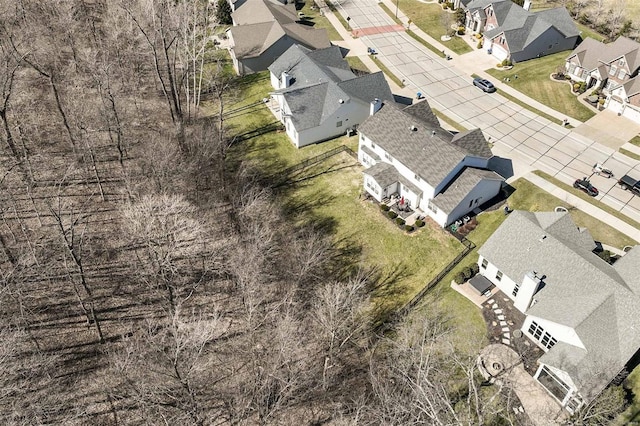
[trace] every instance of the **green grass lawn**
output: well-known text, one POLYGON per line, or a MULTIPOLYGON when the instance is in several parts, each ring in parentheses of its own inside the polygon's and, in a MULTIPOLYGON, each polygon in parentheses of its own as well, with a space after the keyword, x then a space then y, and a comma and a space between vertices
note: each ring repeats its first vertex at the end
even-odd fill
POLYGON ((360 58, 356 56, 350 56, 345 58, 352 69, 358 70, 366 72, 371 72, 368 68, 360 58))
MULTIPOLYGON (((414 25, 435 39, 439 41, 441 36, 446 35, 451 29, 451 24, 455 23, 455 19, 453 14, 444 11, 438 4, 434 3, 427 4, 414 0, 403 0, 399 2, 399 8, 412 22, 412 26, 414 25)), ((448 49, 458 54, 468 53, 473 50, 465 41, 458 37, 452 37, 452 40, 443 43, 448 49)))
POLYGON ((418 42, 433 52, 440 56, 444 58, 446 55, 440 50, 419 36, 414 32, 410 30, 407 30, 406 33, 418 42))
MULTIPOLYGON (((330 230, 336 248, 350 248, 359 253, 357 263, 368 269, 375 269, 378 284, 373 293, 376 304, 385 314, 388 309, 395 309, 407 302, 434 276, 462 250, 461 244, 447 233, 435 225, 428 225, 411 234, 407 234, 381 213, 377 204, 360 200, 362 185, 362 167, 345 152, 298 176, 298 182, 279 189, 279 200, 292 223, 298 226, 324 225, 323 229, 330 230)), ((235 165, 244 160, 251 163, 267 176, 276 174, 285 168, 342 144, 357 151, 358 137, 344 137, 298 149, 291 144, 284 132, 272 132, 243 142, 231 150, 229 156, 235 165)), ((233 127, 236 134, 263 126, 276 120, 263 104, 245 114, 228 120, 227 124, 233 127)), ((262 77, 250 76, 255 79, 250 85, 242 85, 242 95, 232 109, 251 104, 265 97, 271 88, 265 72, 262 77)))
POLYGON ((640 146, 640 135, 636 136, 629 141, 629 143, 634 144, 632 145, 640 146))
POLYGON ((633 398, 630 405, 624 413, 622 413, 617 420, 611 424, 618 426, 637 424, 632 422, 640 422, 640 366, 637 366, 630 374, 624 382, 624 387, 630 390, 633 394, 633 398))
POLYGON ((320 11, 317 9, 311 9, 314 4, 312 0, 308 0, 304 2, 304 6, 298 11, 303 13, 305 17, 303 22, 312 26, 317 29, 326 29, 328 34, 329 40, 343 40, 342 36, 337 31, 326 17, 320 15, 320 11))
POLYGON ((372 55, 370 55, 371 58, 385 75, 393 81, 396 85, 400 87, 404 87, 404 84, 401 79, 391 72, 391 70, 379 60, 376 56, 372 55))
MULTIPOLYGON (((583 192, 541 171, 535 171, 534 173, 564 190, 588 202, 636 228, 640 228, 640 223, 637 222, 609 206, 589 196, 583 192)), ((613 238, 615 234, 611 231, 609 231, 604 235, 599 236, 597 236, 601 230, 586 226, 591 230, 593 236, 600 241, 616 247, 621 248, 625 245, 635 245, 638 243, 620 232, 616 231, 617 237, 613 238), (612 235, 611 238, 606 238, 606 234, 612 235), (619 242, 617 243, 607 242, 614 240, 619 242)), ((596 221, 597 224, 602 222, 596 221)), ((592 217, 590 216, 584 214, 588 217, 592 217)), ((609 227, 612 231, 614 229, 609 227)))
POLYGON ((640 160, 640 155, 636 154, 636 153, 620 147, 619 152, 631 158, 636 160, 640 160))
POLYGON ((595 112, 579 102, 578 98, 571 93, 571 87, 568 83, 551 80, 550 75, 555 72, 559 65, 564 67, 566 57, 570 52, 561 52, 516 64, 511 70, 504 71, 495 69, 485 71, 499 80, 509 77, 510 81, 509 85, 515 89, 545 105, 581 121, 585 121, 594 116, 595 112))

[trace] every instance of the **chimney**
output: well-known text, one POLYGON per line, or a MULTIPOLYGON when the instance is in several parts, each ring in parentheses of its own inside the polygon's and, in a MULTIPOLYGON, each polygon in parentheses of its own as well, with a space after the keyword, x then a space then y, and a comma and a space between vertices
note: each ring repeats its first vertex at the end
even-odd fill
POLYGON ((534 271, 526 273, 523 280, 519 287, 519 289, 515 298, 514 305, 518 310, 524 313, 532 304, 533 297, 544 284, 545 275, 540 276, 534 271))
POLYGON ((285 71, 283 71, 281 77, 281 88, 287 88, 290 86, 291 82, 291 76, 285 71))
POLYGON ((526 11, 530 10, 531 6, 532 0, 525 0, 523 5, 523 9, 528 10, 526 11))
POLYGON ((378 110, 379 111, 382 105, 382 102, 377 98, 375 98, 370 104, 370 114, 371 116, 375 114, 378 110))

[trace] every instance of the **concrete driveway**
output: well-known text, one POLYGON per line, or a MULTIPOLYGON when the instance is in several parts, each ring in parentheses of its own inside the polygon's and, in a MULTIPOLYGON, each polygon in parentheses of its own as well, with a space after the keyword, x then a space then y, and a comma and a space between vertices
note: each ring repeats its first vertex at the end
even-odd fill
MULTIPOLYGON (((476 50, 448 61, 418 43, 403 31, 392 31, 360 37, 366 45, 376 49, 378 56, 394 74, 406 82, 402 95, 414 97, 418 91, 425 95, 431 106, 468 129, 480 128, 489 141, 494 144, 493 153, 512 160, 516 176, 522 176, 533 170, 541 170, 570 185, 577 179, 591 174, 591 167, 597 162, 603 163, 618 176, 626 174, 640 177, 640 162, 619 154, 616 148, 595 141, 589 124, 581 131, 567 129, 531 112, 501 96, 500 90, 510 90, 503 83, 494 81, 499 90, 493 94, 485 94, 472 85, 471 73, 482 73, 486 66, 494 61, 484 50, 476 50)), ((616 184, 616 179, 607 179, 596 176, 592 180, 601 193, 597 198, 635 220, 640 221, 640 197, 634 197, 629 191, 622 191, 616 184)), ((392 21, 374 0, 347 0, 342 3, 343 16, 351 16, 352 28, 366 28, 373 25, 389 25, 392 21)), ((607 119, 612 117, 605 115, 599 129, 606 127, 615 129, 602 140, 610 140, 617 130, 607 119)))
POLYGON ((605 110, 600 112, 586 122, 574 129, 575 132, 595 140, 601 144, 611 148, 617 150, 625 143, 640 133, 640 123, 637 123, 627 118, 620 116, 610 110, 605 110))

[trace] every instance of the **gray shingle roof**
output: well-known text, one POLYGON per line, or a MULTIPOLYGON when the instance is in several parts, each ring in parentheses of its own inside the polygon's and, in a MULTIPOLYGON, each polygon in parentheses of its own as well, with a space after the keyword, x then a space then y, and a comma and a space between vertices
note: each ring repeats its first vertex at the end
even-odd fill
POLYGON ((452 212, 477 184, 484 179, 501 180, 505 180, 494 172, 487 170, 465 167, 433 200, 434 204, 443 211, 448 214, 452 212))
POLYGON ((587 38, 579 45, 572 52, 567 58, 569 60, 576 55, 581 66, 590 71, 595 69, 604 63, 610 63, 622 57, 624 57, 632 75, 640 66, 640 43, 634 41, 625 37, 620 37, 612 43, 606 44, 591 38, 587 38))
POLYGON ((452 144, 461 148, 471 155, 485 158, 489 158, 493 155, 483 134, 480 129, 473 129, 455 134, 451 142, 452 144))
POLYGON ((390 185, 399 181, 399 174, 393 165, 381 162, 374 165, 363 171, 363 173, 370 176, 383 188, 390 186, 390 185))
POLYGON ((230 29, 234 43, 233 50, 237 58, 244 58, 257 57, 263 53, 279 40, 287 36, 294 42, 310 48, 327 48, 330 44, 327 33, 325 29, 313 29, 300 24, 294 23, 282 25, 276 21, 246 25, 235 26, 230 29))
POLYGON ((628 97, 634 96, 640 93, 640 77, 636 76, 623 84, 627 98, 628 97))
POLYGON ((279 2, 271 0, 247 0, 232 13, 232 18, 237 25, 247 25, 259 23, 278 21, 282 24, 294 22, 298 19, 294 2, 284 5, 279 2))
POLYGON ((391 102, 384 102, 380 110, 375 114, 367 118, 359 127, 359 131, 366 136, 413 172, 425 179, 431 186, 435 187, 468 155, 466 150, 451 143, 453 135, 428 119, 421 119, 417 112, 429 104, 424 100, 418 110, 411 106, 403 110, 391 102), (411 130, 413 125, 417 130, 411 130))
POLYGON ((634 256, 612 267, 590 251, 595 246, 586 233, 578 229, 566 213, 537 213, 514 211, 479 250, 479 254, 494 264, 507 276, 519 283, 527 272, 535 271, 540 275, 546 275, 543 288, 534 296, 535 303, 525 313, 573 328, 586 348, 586 353, 564 344, 557 344, 540 360, 574 374, 572 378, 588 388, 606 385, 615 373, 620 370, 640 346, 640 303, 638 278, 630 279, 630 275, 638 273, 637 262, 640 256, 632 250, 634 256), (608 365, 607 378, 594 381, 593 370, 604 362, 608 365))
POLYGON ((491 39, 503 33, 511 52, 518 52, 523 50, 549 29, 553 27, 566 37, 576 37, 580 34, 567 9, 561 7, 543 11, 533 12, 528 11, 508 0, 499 0, 492 3, 498 27, 483 33, 487 38, 491 39))
POLYGON ((342 58, 340 48, 336 46, 314 51, 293 45, 268 68, 272 73, 279 76, 286 71, 293 79, 290 87, 275 92, 282 93, 292 113, 292 121, 298 131, 316 127, 335 112, 344 102, 360 102, 366 108, 375 98, 382 99, 391 99, 393 96, 382 72, 373 73, 358 77, 351 71, 347 62, 342 58))

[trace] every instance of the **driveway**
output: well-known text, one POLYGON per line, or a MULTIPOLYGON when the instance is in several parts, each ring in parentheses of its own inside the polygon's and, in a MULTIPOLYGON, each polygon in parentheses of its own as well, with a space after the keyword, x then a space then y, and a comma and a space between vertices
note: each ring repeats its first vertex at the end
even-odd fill
MULTIPOLYGON (((486 94, 472 86, 471 72, 481 73, 487 65, 489 55, 482 51, 475 51, 447 61, 415 41, 403 31, 391 29, 386 32, 364 36, 360 38, 366 45, 376 49, 378 56, 394 74, 406 82, 402 95, 414 97, 417 92, 424 94, 432 107, 468 129, 479 128, 493 145, 493 154, 513 160, 515 176, 522 176, 532 170, 541 170, 570 185, 575 179, 591 175, 591 167, 598 161, 613 170, 616 176, 627 174, 640 177, 640 162, 617 153, 617 149, 595 141, 589 123, 584 131, 572 131, 554 123, 500 96, 501 82, 495 82, 499 89, 498 93, 486 94)), ((375 0, 345 0, 341 6, 343 16, 350 16, 352 28, 360 29, 378 25, 388 27, 394 23, 378 5, 375 0)), ((594 183, 600 191, 598 199, 635 220, 640 221, 640 198, 620 189, 616 184, 616 179, 607 179, 593 176, 594 183)), ((605 123, 598 128, 610 127, 616 131, 615 127, 605 123)))
POLYGON ((600 112, 586 122, 574 129, 575 132, 588 137, 597 141, 601 144, 611 148, 617 150, 625 143, 640 133, 640 123, 637 123, 627 118, 620 116, 610 110, 605 110, 600 112))

